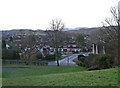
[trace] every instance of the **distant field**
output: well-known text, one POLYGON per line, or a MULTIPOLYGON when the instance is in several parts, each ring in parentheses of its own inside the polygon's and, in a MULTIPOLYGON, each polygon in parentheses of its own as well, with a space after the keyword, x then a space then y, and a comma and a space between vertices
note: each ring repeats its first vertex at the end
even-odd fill
MULTIPOLYGON (((3 71, 3 86, 116 86, 118 83, 118 68, 107 69, 103 70, 90 71, 86 71, 86 69, 82 67, 74 66, 66 67, 68 66, 62 66, 58 67, 54 66, 47 66, 43 67, 35 66, 27 66, 31 68, 27 69, 25 69, 13 71, 3 71)), ((13 66, 14 68, 14 65, 13 66)))

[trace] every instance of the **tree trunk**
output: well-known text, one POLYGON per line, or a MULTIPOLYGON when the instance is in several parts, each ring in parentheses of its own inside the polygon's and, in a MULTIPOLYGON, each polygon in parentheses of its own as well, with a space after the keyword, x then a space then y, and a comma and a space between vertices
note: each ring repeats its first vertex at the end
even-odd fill
POLYGON ((57 66, 59 66, 59 60, 57 58, 57 66))
POLYGON ((56 48, 56 54, 57 66, 59 66, 59 59, 58 48, 56 48))

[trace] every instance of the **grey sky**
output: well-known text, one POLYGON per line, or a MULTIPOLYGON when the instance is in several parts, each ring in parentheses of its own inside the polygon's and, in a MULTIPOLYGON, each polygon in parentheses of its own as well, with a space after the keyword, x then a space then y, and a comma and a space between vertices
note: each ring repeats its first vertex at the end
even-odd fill
POLYGON ((62 20, 65 24, 67 28, 84 27, 93 27, 102 26, 101 21, 103 21, 105 18, 110 16, 110 10, 111 6, 117 6, 119 0, 0 0, 0 30, 4 30, 9 29, 7 30, 14 29, 36 29, 47 29, 49 26, 49 22, 53 19, 57 18, 61 18, 62 20))

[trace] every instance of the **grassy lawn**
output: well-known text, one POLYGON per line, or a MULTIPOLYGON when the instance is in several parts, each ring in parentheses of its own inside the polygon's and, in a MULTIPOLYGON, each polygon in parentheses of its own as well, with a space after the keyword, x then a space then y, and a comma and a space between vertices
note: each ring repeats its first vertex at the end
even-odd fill
POLYGON ((109 86, 113 85, 114 86, 118 84, 118 68, 106 69, 102 70, 90 71, 86 71, 86 69, 82 67, 74 66, 66 67, 68 66, 62 66, 58 67, 54 66, 46 66, 42 67, 36 66, 28 66, 31 68, 26 70, 7 71, 3 71, 3 86, 106 86, 110 85, 109 86))

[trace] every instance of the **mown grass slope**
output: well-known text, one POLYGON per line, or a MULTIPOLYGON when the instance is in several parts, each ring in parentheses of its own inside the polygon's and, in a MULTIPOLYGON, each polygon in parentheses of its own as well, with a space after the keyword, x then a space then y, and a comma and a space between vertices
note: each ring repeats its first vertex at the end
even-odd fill
POLYGON ((91 71, 86 71, 86 69, 81 67, 74 66, 69 67, 65 66, 57 67, 51 67, 47 66, 45 67, 31 67, 31 69, 25 70, 21 70, 13 72, 5 71, 3 73, 3 86, 116 86, 118 83, 118 68, 114 68, 101 70, 91 71))
POLYGON ((28 67, 28 69, 24 68, 26 69, 23 68, 22 70, 12 70, 14 71, 10 70, 6 71, 5 69, 5 71, 3 70, 2 74, 3 72, 2 76, 3 78, 7 78, 20 77, 30 76, 45 75, 50 74, 65 73, 76 72, 85 71, 86 69, 86 68, 75 66, 76 67, 72 66, 67 67, 69 66, 59 66, 61 67, 53 66, 31 66, 27 65, 29 66, 23 65, 25 66, 17 65, 9 65, 9 67, 28 67))

